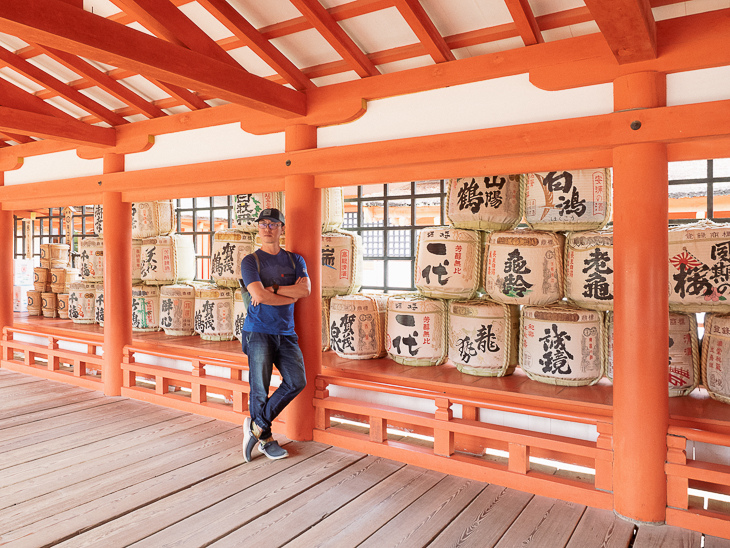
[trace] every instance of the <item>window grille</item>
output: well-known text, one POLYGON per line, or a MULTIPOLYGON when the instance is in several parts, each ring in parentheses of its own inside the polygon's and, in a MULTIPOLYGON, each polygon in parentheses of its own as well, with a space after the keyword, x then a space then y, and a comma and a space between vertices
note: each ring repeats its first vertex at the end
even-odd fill
MULTIPOLYGON (((33 241, 32 248, 34 257, 40 258, 40 245, 48 243, 61 243, 72 244, 70 249, 72 257, 76 256, 79 237, 94 235, 93 218, 93 206, 76 206, 74 216, 74 233, 75 237, 73 242, 69 242, 68 237, 63 227, 64 223, 63 208, 49 208, 46 215, 36 213, 33 230, 33 241)), ((24 258, 27 239, 30 235, 26 233, 26 227, 23 222, 23 218, 16 215, 14 219, 14 258, 24 258)))

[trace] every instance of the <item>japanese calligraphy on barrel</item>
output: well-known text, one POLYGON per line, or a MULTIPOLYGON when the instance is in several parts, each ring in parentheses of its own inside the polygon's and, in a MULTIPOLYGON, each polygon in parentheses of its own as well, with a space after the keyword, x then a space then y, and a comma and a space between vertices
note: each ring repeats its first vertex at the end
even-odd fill
POLYGON ((143 239, 132 239, 131 244, 131 270, 132 284, 138 284, 142 281, 141 274, 141 264, 143 239))
POLYGON ((96 284, 85 281, 77 281, 70 284, 70 289, 68 303, 68 316, 74 323, 87 324, 91 324, 95 323, 95 310, 96 284))
POLYGON ((69 303, 69 293, 57 293, 57 304, 58 316, 63 319, 68 319, 69 317, 68 303, 69 303))
POLYGON ((78 279, 79 273, 78 269, 70 268, 53 268, 50 270, 51 278, 51 290, 56 293, 67 293, 70 289, 70 284, 74 282, 78 279))
POLYGON ((240 287, 234 291, 233 300, 233 306, 234 324, 233 331, 236 338, 242 343, 242 332, 247 312, 247 306, 246 301, 244 298, 244 292, 240 287))
POLYGON ((47 318, 55 318, 57 315, 57 309, 56 294, 51 292, 44 292, 41 294, 42 310, 42 315, 47 318))
POLYGON ((132 239, 141 239, 170 234, 175 230, 175 207, 172 200, 161 200, 163 201, 143 202, 132 202, 132 239))
POLYGON ((50 291, 51 280, 50 269, 42 267, 36 267, 33 269, 34 275, 34 279, 33 284, 35 291, 45 292, 50 291))
POLYGON ((521 203, 521 175, 498 175, 452 179, 449 181, 446 216, 449 222, 458 228, 482 230, 509 230, 515 227, 522 219, 521 203))
POLYGON ((584 308, 606 311, 613 308, 613 231, 587 231, 567 234, 565 248, 565 296, 571 303, 584 308))
POLYGON ((139 332, 159 331, 160 293, 160 288, 156 286, 139 284, 132 287, 132 331, 139 332))
POLYGON ((711 313, 706 315, 704 320, 705 328, 702 344, 701 363, 702 382, 711 397, 725 403, 730 403, 730 315, 726 314, 711 313))
POLYGON ((446 327, 447 323, 447 314, 446 301, 428 298, 415 294, 404 294, 389 297, 387 303, 386 328, 386 350, 390 358, 399 363, 411 366, 434 366, 442 364, 446 360, 448 348, 446 327))
POLYGON ((166 236, 161 236, 144 239, 141 248, 140 276, 145 284, 156 285, 174 284, 193 280, 195 275, 195 253, 192 235, 173 234, 166 236))
POLYGON ((224 287, 238 287, 241 276, 240 266, 242 258, 254 251, 252 234, 242 232, 236 229, 223 229, 215 232, 212 250, 211 273, 212 280, 218 285, 224 287))
POLYGON ((342 188, 333 187, 321 189, 321 204, 322 232, 328 232, 340 229, 344 221, 344 194, 342 188))
POLYGON ((93 206, 93 226, 94 232, 97 236, 102 237, 103 235, 103 207, 100 203, 93 206))
POLYGON ((331 298, 323 297, 321 309, 322 319, 321 326, 322 324, 322 352, 330 350, 329 322, 329 310, 331 298))
POLYGON ((493 300, 507 304, 544 305, 560 301, 563 296, 563 264, 562 255, 564 243, 564 235, 553 233, 518 229, 514 231, 490 233, 488 241, 483 274, 485 290, 493 300))
POLYGON ((611 189, 611 173, 609 168, 544 172, 523 175, 525 200, 524 213, 526 223, 533 229, 553 231, 567 231, 596 230, 602 228, 609 221, 611 189))
POLYGON ((605 329, 603 317, 601 312, 560 305, 539 307, 526 306, 522 308, 521 325, 520 364, 529 378, 548 384, 567 386, 582 386, 596 384, 603 377, 603 361, 605 342, 605 329))
POLYGON ((730 312, 730 224, 718 224, 705 220, 694 224, 670 228, 668 236, 669 258, 668 262, 669 304, 670 310, 686 312, 730 312))
POLYGON ((100 283, 96 284, 95 293, 95 303, 94 314, 95 322, 101 326, 105 325, 104 324, 104 284, 100 283))
POLYGON ((218 287, 212 284, 195 287, 195 305, 194 326, 195 332, 199 334, 201 339, 217 341, 226 340, 232 340, 234 336, 233 295, 232 289, 218 287))
POLYGON ((27 290, 27 308, 29 316, 40 316, 42 313, 42 292, 37 290, 27 290))
POLYGON ((468 299, 473 297, 480 285, 480 274, 482 246, 480 232, 449 227, 428 227, 420 230, 415 265, 415 286, 421 294, 432 298, 457 299, 468 299))
POLYGON ((165 334, 173 336, 190 336, 194 334, 194 323, 195 291, 193 286, 181 284, 162 286, 160 290, 160 304, 159 323, 165 334))
POLYGON ((55 268, 68 266, 69 261, 69 245, 65 244, 52 243, 40 244, 40 266, 46 268, 55 268))
POLYGON ((244 194, 234 195, 234 223, 237 228, 246 232, 258 232, 258 227, 257 218, 263 209, 274 208, 284 211, 284 192, 263 192, 265 193, 244 194))
POLYGON ((479 376, 503 376, 512 374, 518 362, 519 319, 519 307, 515 305, 507 305, 484 299, 449 301, 448 334, 448 355, 451 362, 463 373, 479 376))
POLYGON ((385 317, 387 298, 383 295, 354 294, 350 295, 332 297, 330 304, 329 319, 329 337, 331 349, 339 356, 352 359, 373 359, 385 356, 385 317))
POLYGON ((322 295, 326 297, 351 294, 359 290, 362 284, 363 256, 362 252, 361 237, 356 234, 344 231, 334 231, 322 234, 322 264, 321 271, 322 295))
POLYGON ((102 238, 92 237, 84 237, 79 242, 80 264, 79 268, 81 278, 88 282, 103 282, 104 258, 103 242, 102 238))

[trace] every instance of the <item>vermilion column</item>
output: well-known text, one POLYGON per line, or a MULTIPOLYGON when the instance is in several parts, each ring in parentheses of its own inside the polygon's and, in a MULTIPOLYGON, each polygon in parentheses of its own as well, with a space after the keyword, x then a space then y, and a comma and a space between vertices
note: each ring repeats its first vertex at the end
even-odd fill
MULTIPOLYGON (((14 242, 13 211, 0 210, 0 332, 3 326, 13 326, 13 282, 14 242)), ((0 172, 0 186, 4 186, 4 172, 0 172)))
MULTIPOLYGON (((286 409, 287 438, 298 440, 309 440, 313 439, 314 419, 313 399, 315 390, 315 379, 321 370, 321 226, 321 190, 315 187, 314 175, 294 175, 285 177, 286 207, 286 248, 302 255, 306 263, 312 286, 311 296, 300 300, 295 304, 295 325, 307 372, 307 387, 286 409)), ((299 125, 286 128, 286 152, 317 148, 317 127, 299 125)), ((297 162, 294 155, 289 161, 297 162)))
MULTIPOLYGON (((105 395, 120 395, 123 379, 121 366, 124 346, 132 342, 132 330, 131 223, 131 203, 122 201, 121 192, 103 192, 103 224, 105 321, 104 326, 104 354, 103 371, 104 391, 105 395)), ((124 155, 109 154, 104 156, 104 173, 124 171, 124 155)))
MULTIPOLYGON (((613 414, 614 420, 614 510, 620 515, 639 522, 664 522, 667 498, 664 466, 667 455, 668 400, 668 169, 666 145, 661 143, 644 143, 617 147, 613 152, 614 200, 614 261, 615 265, 613 414)), ((627 131, 641 132, 641 109, 665 105, 665 76, 654 73, 641 73, 620 77, 614 84, 615 110, 637 109, 635 121, 627 131)))

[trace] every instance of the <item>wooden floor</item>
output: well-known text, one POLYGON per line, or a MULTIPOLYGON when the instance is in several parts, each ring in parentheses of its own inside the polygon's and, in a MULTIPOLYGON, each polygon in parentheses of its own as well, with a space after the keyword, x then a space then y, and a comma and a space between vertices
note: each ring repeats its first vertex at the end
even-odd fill
MULTIPOLYGON (((281 440, 291 457, 273 463, 255 451, 256 458, 246 465, 241 456, 241 426, 122 398, 106 397, 100 393, 0 369, 0 546, 58 546, 151 547, 176 546, 335 547, 497 547, 644 548, 701 547, 702 534, 670 527, 633 526, 610 513, 440 473, 316 443, 281 440)), ((706 548, 729 548, 730 541, 705 537, 706 548)))

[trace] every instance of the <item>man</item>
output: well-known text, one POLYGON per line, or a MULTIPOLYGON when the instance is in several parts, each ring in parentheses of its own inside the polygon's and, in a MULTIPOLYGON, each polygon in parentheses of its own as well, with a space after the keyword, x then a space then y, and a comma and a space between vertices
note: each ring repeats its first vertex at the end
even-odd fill
POLYGON ((250 462, 253 448, 258 444, 259 450, 271 459, 280 459, 289 455, 272 437, 271 427, 274 420, 289 403, 304 389, 306 382, 305 368, 294 327, 294 303, 300 298, 307 297, 312 291, 304 260, 301 256, 281 249, 279 241, 284 229, 284 215, 277 209, 264 209, 257 219, 262 247, 254 253, 246 256, 241 263, 241 276, 251 299, 242 333, 242 348, 248 357, 250 393, 249 404, 249 417, 245 418, 243 449, 245 462, 250 462), (277 367, 283 382, 269 398, 269 388, 273 365, 277 367))

